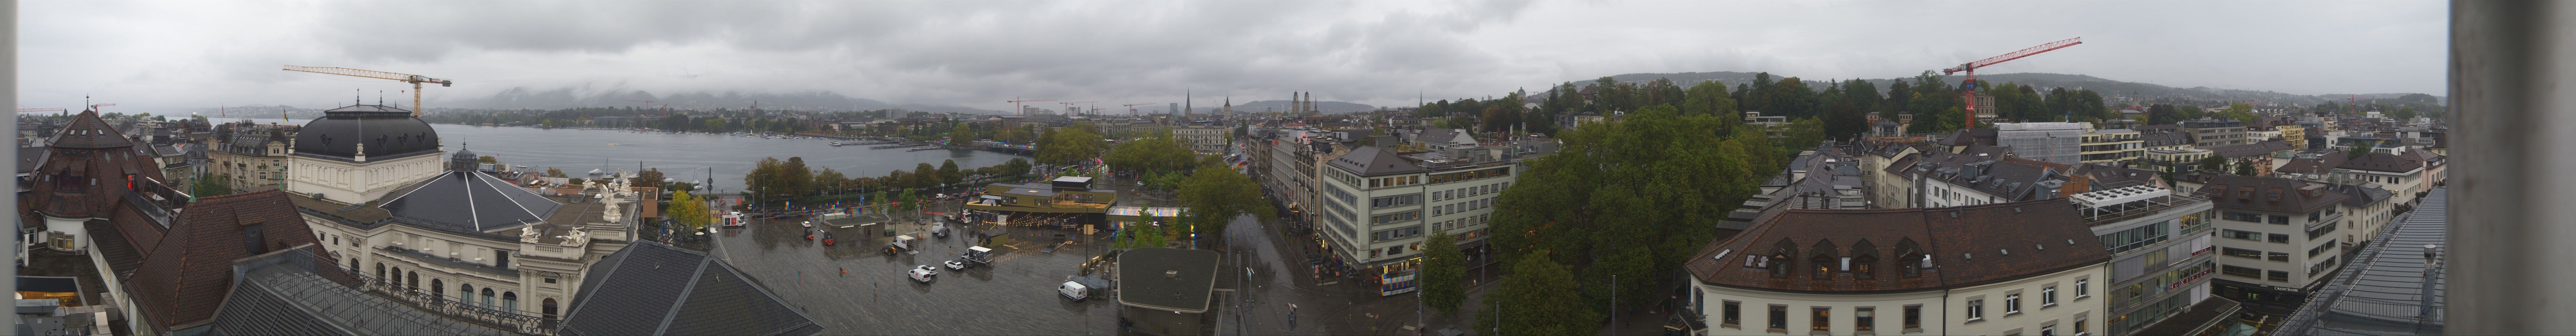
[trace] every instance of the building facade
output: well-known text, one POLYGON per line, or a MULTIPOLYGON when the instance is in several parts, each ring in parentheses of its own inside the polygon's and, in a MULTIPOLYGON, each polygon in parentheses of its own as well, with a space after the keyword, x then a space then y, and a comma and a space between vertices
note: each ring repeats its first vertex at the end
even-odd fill
POLYGON ((2080 163, 2113 165, 2122 162, 2138 159, 2144 156, 2145 148, 2141 132, 2126 129, 2087 131, 2082 137, 2080 163))
POLYGON ((2346 214, 2340 206, 2346 196, 2328 191, 2325 186, 2284 178, 2233 176, 2213 176, 2194 195, 2210 199, 2221 214, 2216 222, 2219 274, 2212 287, 2222 296, 2251 304, 2296 306, 2326 274, 2331 274, 2342 262, 2342 235, 2336 233, 2344 227, 2346 214))
POLYGON ((218 125, 206 152, 208 161, 213 166, 208 169, 211 178, 224 179, 234 191, 247 192, 282 189, 289 173, 286 161, 288 145, 300 128, 295 126, 267 125, 242 122, 218 125))
POLYGON ((1320 227, 1333 254, 1348 268, 1356 270, 1379 283, 1383 295, 1412 291, 1422 249, 1482 246, 1497 198, 1526 167, 1513 160, 1476 161, 1463 158, 1404 156, 1395 151, 1393 137, 1381 137, 1379 146, 1360 147, 1324 163, 1317 179, 1321 187, 1320 227), (1459 246, 1422 246, 1429 232, 1444 231, 1458 238, 1459 246))
POLYGON ((2190 136, 2195 147, 2212 147, 2243 144, 2247 143, 2246 134, 2246 126, 2242 121, 2234 120, 2208 119, 2182 121, 2179 125, 2181 132, 2190 136))
POLYGON ((1959 207, 1850 210, 1785 209, 1739 234, 1711 244, 1684 266, 1691 280, 1685 315, 1702 319, 1700 335, 1806 334, 1811 335, 1942 335, 1965 334, 2078 335, 2104 332, 2108 300, 2096 294, 2112 275, 2104 265, 2112 257, 2083 225, 2081 216, 2063 200, 2040 200, 1959 207))

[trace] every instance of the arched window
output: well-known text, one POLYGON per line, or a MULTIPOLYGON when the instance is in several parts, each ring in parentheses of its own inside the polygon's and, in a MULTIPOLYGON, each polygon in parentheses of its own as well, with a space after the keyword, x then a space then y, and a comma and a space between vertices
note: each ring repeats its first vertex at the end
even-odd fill
POLYGON ((414 291, 418 291, 419 279, 419 275, 417 271, 407 272, 405 282, 408 289, 414 291))
POLYGON ((1878 249, 1871 243, 1865 239, 1855 243, 1851 249, 1853 255, 1849 271, 1853 273, 1856 279, 1863 280, 1870 280, 1874 279, 1873 265, 1877 260, 1878 249))
POLYGON ((348 271, 354 274, 357 273, 362 272, 362 269, 360 265, 360 261, 356 258, 350 258, 348 264, 348 271))
POLYGON ((1770 270, 1773 277, 1785 278, 1789 276, 1790 270, 1793 266, 1791 261, 1792 257, 1795 253, 1795 243, 1786 239, 1774 245, 1774 250, 1768 258, 1765 265, 1770 270))
POLYGON ((473 301, 474 292, 472 285, 465 283, 460 283, 459 288, 459 303, 470 305, 473 301))
POLYGON ((494 290, 488 287, 481 289, 481 299, 480 304, 487 308, 491 308, 494 303, 494 300, 496 295, 494 290))
POLYGON ((557 319, 558 305, 556 299, 552 298, 546 298, 541 301, 541 311, 545 319, 557 319))
POLYGON ((442 280, 433 278, 431 281, 431 289, 429 292, 435 300, 444 301, 444 288, 442 280))
POLYGON ((501 310, 512 313, 516 313, 516 304, 518 299, 515 292, 503 292, 501 298, 501 310))
POLYGON ((387 278, 387 271, 385 265, 382 263, 376 263, 374 271, 376 281, 385 281, 387 278))
POLYGON ((1817 280, 1830 280, 1838 263, 1833 254, 1837 249, 1831 242, 1821 240, 1811 248, 1812 253, 1811 260, 1814 272, 1813 278, 1817 280))

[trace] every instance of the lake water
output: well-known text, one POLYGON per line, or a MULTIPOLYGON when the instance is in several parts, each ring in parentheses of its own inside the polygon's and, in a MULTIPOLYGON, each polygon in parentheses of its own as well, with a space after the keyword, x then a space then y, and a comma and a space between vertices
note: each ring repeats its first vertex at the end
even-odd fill
MULTIPOLYGON (((944 160, 955 160, 961 168, 969 169, 1002 164, 1013 158, 1023 156, 980 150, 941 150, 871 149, 866 146, 829 146, 830 140, 767 139, 726 135, 642 133, 621 130, 551 129, 432 124, 449 152, 468 148, 477 154, 493 156, 505 164, 529 166, 523 169, 541 171, 551 166, 576 176, 594 169, 635 171, 638 166, 657 168, 670 178, 704 183, 711 168, 718 191, 737 191, 744 185, 742 178, 763 157, 803 157, 808 166, 818 172, 828 167, 853 177, 878 177, 896 169, 910 171, 922 162, 937 166, 944 160)), ((279 119, 249 119, 261 123, 278 123, 279 119)), ((310 120, 296 119, 293 124, 302 124, 310 120)))

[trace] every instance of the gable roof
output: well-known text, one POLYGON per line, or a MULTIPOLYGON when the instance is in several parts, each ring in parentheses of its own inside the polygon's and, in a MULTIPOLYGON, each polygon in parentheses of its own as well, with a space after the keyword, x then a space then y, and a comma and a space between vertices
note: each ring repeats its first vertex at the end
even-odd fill
POLYGON ((125 283, 141 310, 154 322, 156 331, 166 331, 178 326, 209 321, 231 287, 234 260, 256 255, 246 243, 249 226, 259 225, 261 245, 272 250, 315 243, 314 238, 283 190, 268 191, 204 198, 192 205, 137 268, 136 274, 125 283))
POLYGON ((95 110, 84 110, 63 128, 56 131, 54 139, 48 143, 50 147, 65 148, 94 149, 121 148, 131 147, 134 143, 98 116, 95 110))
POLYGON ((2325 187, 2285 178, 2269 177, 2256 177, 2213 174, 2200 190, 2195 191, 2195 196, 2209 198, 2218 209, 2257 211, 2277 213, 2304 213, 2339 204, 2348 198, 2342 194, 2326 192, 2325 187), (2275 193, 2281 195, 2276 199, 2272 197, 2275 193))
POLYGON ((2412 171, 2424 167, 2424 161, 2402 159, 2397 155, 2373 152, 2364 154, 2338 164, 2335 168, 2379 172, 2393 172, 2400 173, 2412 171))
POLYGON ((572 303, 563 320, 561 332, 567 335, 808 335, 820 332, 824 328, 802 313, 788 307, 773 294, 722 260, 701 253, 652 242, 636 242, 606 257, 594 266, 592 274, 581 282, 581 295, 572 303))
POLYGON ((1399 156, 1392 151, 1386 150, 1376 146, 1363 146, 1355 148, 1349 153, 1330 160, 1330 164, 1361 176, 1376 176, 1412 173, 1424 171, 1421 167, 1399 156))
POLYGON ((1744 232, 1712 244, 1683 266, 1697 280, 1719 286, 1776 291, 1815 293, 1873 293, 1918 291, 1971 286, 2052 273, 2102 263, 2110 258, 2074 207, 2061 200, 2037 200, 1956 207, 1847 210, 1791 209, 1758 223, 1744 232), (1876 259, 1873 280, 1859 280, 1847 272, 1834 272, 1826 279, 1814 278, 1812 259, 1824 245, 1833 248, 1823 253, 1835 259, 1867 255, 1876 259), (1787 251, 1790 264, 1788 277, 1772 277, 1770 269, 1745 266, 1747 256, 1765 257, 1776 251, 1787 251), (1920 277, 1904 277, 1897 265, 1901 262, 1920 263, 1920 259, 1906 260, 1899 249, 1909 240, 1916 251, 1931 256, 1935 267, 1921 271, 1920 277), (1855 250, 1864 241, 1872 248, 1855 250))

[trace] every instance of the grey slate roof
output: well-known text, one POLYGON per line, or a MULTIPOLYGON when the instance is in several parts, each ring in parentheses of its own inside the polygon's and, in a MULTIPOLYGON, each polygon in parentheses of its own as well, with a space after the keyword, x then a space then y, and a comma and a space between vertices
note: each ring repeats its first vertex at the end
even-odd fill
POLYGON ((18 162, 17 168, 19 173, 30 173, 42 166, 43 161, 50 152, 47 147, 39 146, 34 147, 19 147, 17 156, 18 162))
MULTIPOLYGON (((2447 245, 2447 187, 2437 187, 2428 192, 2415 210, 2391 222, 2339 273, 2281 326, 2275 333, 2282 335, 2443 335, 2446 316, 2446 267, 2435 267, 2429 279, 2426 275, 2425 245, 2447 245), (2428 292, 2426 280, 2432 281, 2428 292)), ((2439 263, 2447 264, 2447 252, 2437 256, 2439 263)))
POLYGON ((331 281, 309 270, 287 264, 270 264, 251 269, 228 296, 214 320, 209 334, 220 335, 502 335, 511 333, 451 319, 367 294, 331 281))
POLYGON ((788 307, 774 295, 728 264, 705 254, 651 242, 638 242, 610 255, 595 265, 592 274, 581 282, 583 295, 573 302, 563 320, 561 332, 567 335, 812 335, 824 328, 804 314, 788 307))
POLYGON ((294 147, 297 155, 338 160, 353 160, 363 143, 364 153, 370 161, 415 155, 439 153, 438 137, 435 130, 425 122, 411 115, 410 111, 379 105, 353 105, 325 111, 325 117, 309 121, 295 137, 294 147))
POLYGON ((1126 305, 1155 309, 1197 313, 1209 311, 1220 254, 1214 251, 1165 248, 1140 248, 1122 252, 1117 258, 1119 302, 1126 305))
POLYGON ((1421 167, 1399 156, 1395 152, 1372 146, 1365 146, 1356 148, 1347 154, 1331 160, 1330 165, 1350 171, 1360 176, 1376 176, 1411 173, 1417 173, 1425 170, 1421 167))
POLYGON ((408 187, 382 202, 381 207, 391 211, 394 216, 417 219, 422 222, 445 226, 451 229, 479 232, 518 227, 527 222, 541 221, 563 205, 512 183, 477 172, 449 170, 408 187))
POLYGON ((2378 203, 2389 199, 2393 196, 2392 192, 2381 188, 2352 185, 2330 185, 2327 190, 2348 196, 2341 204, 2346 207, 2365 208, 2374 203, 2378 203))

